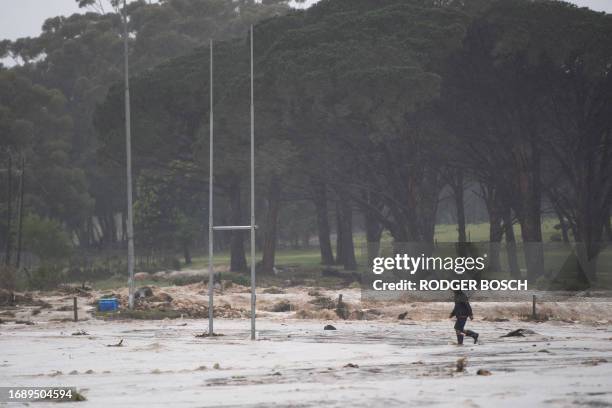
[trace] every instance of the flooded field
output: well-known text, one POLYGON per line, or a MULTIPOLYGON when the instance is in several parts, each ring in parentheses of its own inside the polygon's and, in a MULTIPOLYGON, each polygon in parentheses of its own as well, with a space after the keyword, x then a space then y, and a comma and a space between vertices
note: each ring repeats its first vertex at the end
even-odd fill
POLYGON ((499 322, 473 321, 469 326, 481 333, 482 344, 455 346, 451 321, 342 321, 298 320, 277 316, 258 319, 257 341, 249 341, 249 321, 245 319, 216 319, 216 331, 223 336, 211 338, 194 337, 207 329, 207 320, 183 319, 156 321, 104 321, 95 319, 79 322, 46 321, 33 325, 2 324, 0 328, 1 369, 0 384, 7 386, 75 386, 87 399, 78 406, 125 406, 172 407, 190 406, 290 407, 349 406, 364 407, 417 405, 465 407, 568 406, 612 406, 612 329, 611 325, 558 322, 527 323, 514 320, 499 322), (524 337, 499 337, 518 328, 532 330, 524 337), (326 324, 333 324, 337 330, 322 330, 326 324), (463 359, 464 370, 458 372, 458 360, 463 359), (109 347, 122 341, 121 347, 109 347))

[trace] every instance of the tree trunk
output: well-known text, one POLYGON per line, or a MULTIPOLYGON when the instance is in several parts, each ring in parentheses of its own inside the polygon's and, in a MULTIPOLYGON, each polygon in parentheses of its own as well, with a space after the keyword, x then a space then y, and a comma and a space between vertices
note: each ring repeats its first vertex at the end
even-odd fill
POLYGON ((457 251, 459 256, 463 257, 467 256, 469 251, 467 241, 464 199, 464 178, 462 169, 450 169, 454 173, 450 175, 450 186, 453 191, 453 195, 455 202, 457 221, 458 242, 457 247, 457 251))
POLYGON ((505 239, 506 237, 506 250, 510 272, 511 276, 517 279, 521 277, 520 269, 518 263, 516 244, 516 240, 513 227, 512 214, 509 208, 504 212, 503 220, 505 239))
POLYGON ((523 241, 524 251, 527 269, 527 275, 528 279, 534 280, 539 276, 544 273, 544 266, 543 251, 541 237, 541 221, 539 207, 537 211, 532 208, 531 210, 526 212, 520 220, 521 228, 521 233, 523 241))
POLYGON ((91 246, 95 245, 95 238, 93 230, 93 216, 89 216, 86 221, 86 225, 85 226, 86 230, 85 234, 87 238, 87 247, 91 247, 91 246))
POLYGON ((383 229, 380 223, 370 209, 366 208, 363 212, 365 223, 367 252, 368 258, 368 265, 372 266, 374 258, 378 257, 380 252, 380 242, 382 235, 383 229))
POLYGON ((608 214, 608 210, 604 212, 594 204, 588 196, 583 199, 582 208, 577 212, 576 223, 576 229, 579 238, 576 243, 577 253, 581 269, 590 285, 595 284, 598 280, 596 265, 601 249, 601 243, 603 236, 606 222, 605 218, 608 214))
POLYGON ((115 213, 111 211, 109 215, 108 214, 109 219, 111 238, 111 243, 113 244, 117 242, 117 224, 116 220, 115 213))
POLYGON ((189 244, 186 242, 184 242, 182 246, 183 246, 183 248, 184 260, 186 265, 190 265, 192 264, 192 260, 190 251, 189 244))
MULTIPOLYGON (((230 271, 243 272, 247 270, 247 264, 245 255, 244 238, 243 231, 231 231, 230 256, 230 271)), ((229 195, 231 219, 231 224, 237 226, 242 225, 242 217, 241 198, 240 183, 237 177, 230 182, 230 185, 228 191, 229 195)))
POLYGON ((421 180, 414 180, 417 186, 417 192, 416 197, 413 197, 412 202, 417 204, 415 206, 418 214, 414 222, 418 227, 416 235, 420 241, 425 244, 425 250, 429 252, 433 247, 435 232, 435 226, 440 186, 440 173, 436 168, 425 166, 421 180))
POLYGON ((490 226, 490 238, 489 261, 489 266, 492 271, 501 271, 500 252, 501 240, 503 235, 503 231, 501 223, 502 219, 500 212, 495 209, 489 212, 490 226))
POLYGON ((102 244, 102 246, 108 246, 108 235, 109 235, 107 231, 108 229, 106 223, 106 214, 102 214, 97 217, 99 228, 101 232, 100 236, 101 234, 100 240, 102 244))
POLYGON ((313 202, 315 206, 317 223, 318 236, 321 258, 321 264, 326 265, 330 265, 334 264, 334 258, 331 244, 327 202, 326 189, 325 184, 312 180, 313 202))
POLYGON ((516 178, 516 184, 518 196, 518 206, 516 210, 521 227, 521 232, 527 269, 527 277, 534 281, 540 275, 545 273, 542 243, 541 222, 541 201, 540 168, 539 151, 529 142, 523 142, 516 147, 514 154, 517 169, 516 178))
POLYGON ((269 187, 267 205, 268 203, 265 226, 265 233, 263 241, 263 255, 261 267, 261 273, 272 273, 275 263, 275 253, 277 241, 277 224, 280 207, 280 198, 281 190, 280 181, 277 176, 272 176, 269 187))
POLYGON ((463 170, 461 169, 456 169, 456 173, 453 177, 453 182, 451 183, 451 187, 453 190, 453 194, 455 202, 457 221, 458 242, 461 243, 467 242, 466 227, 465 213, 464 194, 464 187, 465 189, 463 170))
POLYGON ((334 262, 338 265, 342 265, 344 262, 344 257, 343 236, 344 232, 342 216, 343 217, 340 201, 338 200, 336 203, 336 262, 334 262))
POLYGON ((352 209, 348 196, 342 193, 339 195, 340 221, 340 229, 342 232, 339 244, 342 249, 343 256, 342 261, 345 270, 357 270, 357 264, 355 254, 353 238, 353 232, 352 209))
POLYGON ((117 232, 115 219, 114 215, 112 212, 113 211, 104 213, 99 219, 100 221, 100 227, 102 228, 102 232, 103 242, 107 245, 105 246, 110 246, 117 241, 117 232))
POLYGON ((493 271, 501 271, 500 252, 501 241, 503 234, 502 224, 503 212, 501 206, 498 188, 494 186, 481 186, 483 195, 489 216, 489 268, 493 271))
POLYGON ((122 236, 121 240, 122 242, 126 242, 127 240, 127 214, 124 212, 122 212, 121 217, 122 227, 122 231, 121 236, 122 236))

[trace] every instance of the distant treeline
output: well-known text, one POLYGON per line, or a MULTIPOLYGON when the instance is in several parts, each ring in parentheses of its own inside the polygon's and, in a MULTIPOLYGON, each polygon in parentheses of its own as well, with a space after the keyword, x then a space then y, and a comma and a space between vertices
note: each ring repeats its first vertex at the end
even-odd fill
MULTIPOLYGON (((129 5, 131 39, 133 147, 136 187, 136 246, 142 250, 181 250, 188 259, 194 246, 204 246, 207 217, 209 54, 207 39, 220 40, 215 47, 216 211, 217 222, 240 225, 246 220, 248 192, 249 61, 247 27, 255 21, 255 80, 258 243, 263 251, 261 271, 271 271, 278 241, 295 242, 317 235, 323 264, 342 264, 347 270, 356 268, 354 230, 364 231, 369 243, 379 242, 385 230, 395 242, 432 242, 440 211, 452 212, 458 226, 457 241, 466 242, 466 202, 480 195, 490 226, 490 242, 517 242, 512 226, 519 223, 522 242, 542 242, 542 214, 557 217, 562 240, 580 242, 580 256, 595 260, 604 242, 611 240, 612 156, 612 16, 557 1, 503 0, 323 0, 306 10, 291 10, 285 2, 167 0, 151 5, 141 1, 129 5)), ((14 152, 25 152, 32 179, 27 181, 27 211, 60 220, 81 246, 105 246, 123 240, 122 216, 125 206, 125 151, 119 15, 95 13, 47 20, 41 37, 3 43, 2 52, 25 62, 17 67, 0 71, 0 86, 16 96, 1 101, 2 144, 14 152)), ((232 270, 246 270, 244 235, 236 233, 221 237, 220 245, 230 248, 232 270)), ((539 245, 524 245, 528 275, 533 278, 546 270, 539 245)), ((589 280, 596 280, 594 262, 583 272, 589 280)))

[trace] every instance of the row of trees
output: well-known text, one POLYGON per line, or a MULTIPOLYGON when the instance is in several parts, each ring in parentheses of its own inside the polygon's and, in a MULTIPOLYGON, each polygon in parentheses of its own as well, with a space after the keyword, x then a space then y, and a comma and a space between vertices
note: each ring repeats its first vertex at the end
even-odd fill
MULTIPOLYGON (((558 1, 404 0, 322 0, 306 11, 290 10, 286 2, 166 0, 154 5, 135 1, 129 8, 135 76, 133 80, 134 157, 137 185, 137 246, 158 250, 180 246, 188 260, 206 225, 209 49, 204 45, 209 37, 222 40, 215 48, 216 197, 218 222, 240 225, 246 218, 243 204, 248 163, 249 57, 245 34, 250 23, 261 21, 255 27, 257 207, 263 271, 272 270, 279 235, 289 230, 317 234, 323 264, 339 263, 349 270, 356 267, 353 233, 358 224, 374 248, 386 230, 396 243, 432 242, 442 192, 450 191, 455 203, 459 242, 466 242, 464 196, 466 185, 478 185, 488 212, 491 242, 516 242, 512 225, 519 223, 530 278, 543 272, 541 216, 548 209, 557 216, 565 239, 580 242, 581 257, 592 261, 611 237, 612 155, 612 17, 558 1), (332 245, 334 225, 336 234, 335 255, 332 245)), ((119 19, 115 13, 93 13, 48 21, 40 38, 6 44, 4 49, 27 64, 5 72, 57 90, 69 107, 62 110, 71 118, 66 167, 84 173, 83 190, 90 203, 80 202, 70 216, 55 214, 77 235, 82 246, 121 240, 116 218, 124 212, 123 164, 125 159, 119 40, 119 19)), ((232 270, 246 270, 244 235, 235 232, 219 242, 230 247, 232 270)), ((596 280, 595 268, 585 268, 586 279, 596 280)), ((493 264, 499 259, 492 249, 493 264)))
MULTIPOLYGON (((8 169, 8 154, 12 155, 15 175, 21 156, 26 160, 24 212, 59 221, 80 247, 112 247, 124 238, 123 227, 125 211, 123 157, 100 149, 101 143, 92 122, 96 106, 104 100, 110 85, 122 80, 122 24, 120 14, 122 2, 114 0, 105 8, 106 2, 95 0, 77 0, 86 13, 48 18, 42 27, 42 33, 37 37, 0 41, 0 58, 13 60, 15 64, 12 68, 0 66, 0 143, 3 168, 8 169)), ((288 0, 274 0, 261 3, 251 0, 229 1, 219 0, 171 0, 155 2, 141 0, 128 3, 132 73, 145 72, 160 62, 188 53, 211 38, 228 39, 242 34, 250 24, 289 11, 288 0)), ((151 224, 151 214, 139 212, 141 245, 148 245, 149 235, 158 241, 172 235, 168 243, 189 241, 194 234, 192 225, 199 225, 202 219, 193 208, 186 206, 179 212, 173 212, 172 229, 158 220, 151 224), (167 236, 149 234, 150 230, 164 228, 167 236)), ((17 211, 8 211, 18 205, 18 195, 7 191, 18 192, 18 176, 10 182, 2 176, 0 192, 3 216, 0 225, 0 243, 9 253, 17 251, 16 240, 10 238, 18 235, 17 211)), ((143 193, 137 204, 141 210, 150 208, 153 202, 161 203, 155 195, 155 190, 164 190, 171 177, 150 171, 139 178, 143 193)), ((137 144, 135 154, 144 155, 137 144)), ((166 187, 175 191, 176 185, 166 187)), ((179 161, 176 170, 181 172, 179 161)))
MULTIPOLYGON (((339 262, 354 270, 353 212, 361 213, 368 242, 378 242, 386 229, 395 242, 432 242, 441 189, 449 185, 456 198, 459 224, 458 241, 466 241, 462 194, 468 181, 479 183, 489 212, 491 242, 515 241, 512 224, 519 223, 530 277, 543 272, 541 217, 545 207, 553 208, 567 237, 582 243, 585 259, 594 259, 610 234, 612 94, 610 71, 612 60, 612 21, 610 16, 555 1, 365 1, 323 0, 309 10, 267 20, 255 27, 256 81, 259 191, 267 191, 259 219, 266 218, 264 270, 272 264, 278 208, 284 200, 307 193, 313 203, 323 263, 339 262), (330 237, 329 202, 336 206, 337 256, 334 260, 330 237)), ((171 61, 135 79, 137 143, 161 145, 145 157, 164 163, 179 156, 205 170, 206 166, 207 93, 208 50, 202 48, 188 56, 171 61)), ((245 39, 225 42, 216 49, 216 123, 219 139, 217 184, 229 201, 231 223, 240 223, 242 216, 240 185, 244 183, 248 128, 248 56, 245 39)), ((120 93, 117 87, 98 111, 98 129, 110 139, 104 148, 111 148, 121 124, 120 93)), ((245 267, 242 236, 234 234, 232 265, 239 269, 245 267)), ((596 279, 593 268, 585 270, 590 280, 596 279)))

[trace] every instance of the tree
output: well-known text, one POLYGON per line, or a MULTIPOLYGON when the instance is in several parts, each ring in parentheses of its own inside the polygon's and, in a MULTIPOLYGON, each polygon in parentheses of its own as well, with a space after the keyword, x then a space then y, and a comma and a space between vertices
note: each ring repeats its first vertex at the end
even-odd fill
POLYGON ((27 157, 28 169, 26 173, 26 183, 29 187, 25 197, 27 210, 49 217, 61 220, 71 229, 79 224, 92 206, 92 199, 87 193, 85 174, 70 159, 69 151, 70 147, 69 138, 72 122, 69 116, 64 113, 65 100, 60 92, 35 85, 28 79, 12 71, 0 71, 0 121, 1 137, 0 144, 3 149, 27 157))
POLYGON ((259 29, 264 40, 273 36, 269 33, 280 26, 287 31, 267 54, 266 63, 271 80, 265 83, 277 91, 290 127, 300 129, 306 136, 294 142, 317 167, 325 162, 326 172, 321 181, 333 180, 331 187, 342 186, 358 205, 368 205, 363 193, 368 191, 381 197, 386 206, 369 208, 398 242, 417 241, 433 241, 433 217, 436 207, 439 173, 429 155, 434 153, 435 134, 439 133, 427 112, 426 104, 437 97, 439 76, 430 70, 440 55, 457 44, 452 41, 430 44, 451 31, 461 32, 463 20, 461 15, 451 8, 435 6, 432 2, 369 2, 351 3, 350 10, 344 2, 326 3, 316 7, 300 21, 300 15, 289 16, 284 23, 272 20, 259 29), (412 31, 401 30, 416 21, 429 21, 412 31))
POLYGON ((597 284, 596 262, 605 240, 605 226, 609 224, 612 201, 612 74, 611 70, 612 56, 612 34, 611 19, 607 16, 585 10, 570 13, 568 9, 559 8, 556 13, 567 22, 565 26, 573 33, 565 38, 563 51, 554 62, 548 65, 549 90, 543 111, 548 130, 543 139, 544 144, 551 157, 553 174, 557 174, 548 191, 552 202, 561 216, 561 228, 567 219, 577 245, 576 250, 584 280, 592 284, 597 284))
MULTIPOLYGON (((103 244, 111 244, 115 241, 117 227, 115 220, 124 210, 123 162, 121 152, 99 147, 105 140, 100 140, 93 124, 94 110, 105 98, 110 86, 121 80, 122 48, 122 23, 118 12, 122 4, 117 0, 112 0, 110 9, 104 7, 104 2, 97 0, 76 0, 80 7, 86 7, 90 12, 64 17, 54 17, 46 20, 38 37, 1 41, 0 52, 2 56, 9 56, 21 63, 11 70, 35 83, 50 89, 57 89, 64 97, 62 116, 72 121, 66 148, 69 160, 85 174, 88 193, 95 201, 95 205, 85 206, 88 214, 77 213, 82 217, 78 222, 70 221, 70 226, 84 246, 96 243, 97 238, 93 232, 94 216, 100 221, 103 244)), ((274 0, 262 3, 252 0, 233 2, 217 0, 169 0, 156 3, 137 1, 128 4, 132 73, 143 72, 168 59, 189 53, 212 38, 230 38, 244 33, 250 24, 264 18, 286 13, 289 9, 288 1, 274 0)), ((145 150, 140 152, 140 157, 147 156, 145 150)))
POLYGON ((457 116, 463 124, 462 139, 472 152, 475 166, 491 188, 501 194, 492 228, 512 208, 518 217, 525 246, 528 270, 531 278, 544 271, 541 244, 541 220, 542 194, 546 190, 562 220, 567 218, 575 232, 575 239, 584 245, 583 263, 589 266, 588 278, 592 281, 596 278, 592 269, 609 211, 609 165, 609 116, 610 108, 609 67, 612 54, 607 41, 610 37, 609 20, 607 16, 560 2, 532 2, 516 0, 496 3, 472 23, 459 58, 452 60, 448 83, 460 87, 456 105, 461 101, 463 110, 457 116), (545 170, 556 177, 542 176, 545 170), (583 233, 577 232, 580 223, 583 233))
POLYGON ((512 40, 501 33, 498 20, 519 12, 524 2, 498 3, 472 23, 465 38, 463 47, 451 61, 451 72, 446 83, 451 95, 455 92, 456 102, 452 103, 459 111, 454 115, 461 122, 458 135, 460 142, 474 160, 473 165, 480 173, 489 191, 487 195, 491 229, 491 242, 500 242, 502 234, 501 220, 509 205, 516 211, 521 227, 528 272, 532 278, 544 272, 543 256, 541 245, 541 208, 542 196, 541 179, 542 147, 540 141, 541 122, 537 119, 543 92, 539 67, 528 64, 524 53, 498 53, 499 49, 512 40), (519 4, 515 10, 511 3, 519 4))

